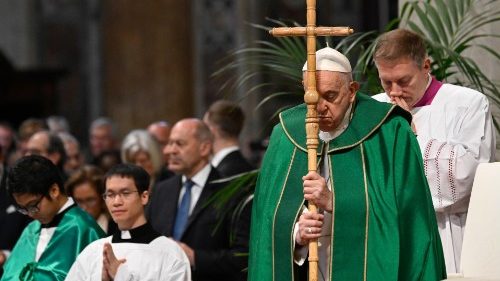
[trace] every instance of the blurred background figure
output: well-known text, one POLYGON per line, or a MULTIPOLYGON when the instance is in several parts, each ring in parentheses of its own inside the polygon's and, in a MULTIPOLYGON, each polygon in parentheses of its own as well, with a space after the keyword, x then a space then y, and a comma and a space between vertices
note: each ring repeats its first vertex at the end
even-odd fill
POLYGON ((92 164, 96 166, 101 169, 104 173, 106 173, 114 166, 122 163, 120 152, 120 151, 116 150, 113 150, 109 151, 105 151, 100 154, 93 162, 92 164))
POLYGON ((139 166, 148 172, 151 178, 151 186, 158 182, 168 178, 174 174, 167 170, 162 155, 162 151, 158 143, 151 134, 144 130, 133 130, 125 137, 122 143, 121 156, 123 163, 131 163, 139 166))
POLYGON ((16 152, 16 145, 15 132, 9 123, 0 120, 0 151, 2 163, 8 167, 10 163, 9 160, 16 152))
MULTIPOLYGON (((164 121, 158 121, 151 124, 147 127, 147 131, 153 136, 160 145, 160 148, 162 152, 168 143, 168 142, 170 134, 170 130, 171 128, 168 122, 164 121)), ((167 164, 168 162, 168 158, 166 154, 164 154, 163 157, 164 159, 164 163, 167 164)))
POLYGON ((86 165, 75 171, 66 182, 65 187, 67 193, 78 205, 81 208, 87 212, 96 220, 99 225, 107 234, 112 233, 118 228, 112 219, 103 201, 102 194, 104 193, 103 180, 104 173, 97 167, 90 165, 86 165))
POLYGON ((78 169, 84 165, 84 158, 80 148, 80 144, 78 140, 74 136, 67 132, 59 132, 58 135, 63 142, 66 153, 66 161, 64 165, 64 170, 68 176, 70 175, 78 169))
POLYGON ((91 163, 95 164, 95 160, 99 157, 101 153, 108 151, 113 151, 117 150, 117 137, 116 126, 112 120, 106 117, 101 117, 96 119, 91 123, 89 131, 89 152, 87 156, 87 163, 91 163))
POLYGON ((214 154, 210 162, 217 170, 222 177, 227 177, 253 170, 253 168, 241 153, 239 145, 239 136, 243 127, 245 119, 244 113, 238 104, 228 100, 219 100, 211 105, 205 114, 203 120, 209 127, 214 137, 213 150, 214 154))
POLYGON ((10 161, 12 163, 26 154, 28 141, 34 133, 48 129, 44 121, 45 120, 34 118, 29 118, 22 122, 18 129, 18 137, 19 139, 17 152, 10 161))
POLYGON ((151 124, 147 127, 147 131, 157 140, 160 145, 162 150, 166 145, 167 145, 170 133, 170 128, 171 130, 169 123, 165 121, 158 121, 151 124))
POLYGON ((68 122, 66 118, 62 116, 58 116, 52 115, 53 116, 49 116, 46 120, 47 125, 50 132, 58 133, 61 132, 70 132, 70 127, 68 122))
POLYGON ((66 152, 62 140, 54 133, 45 130, 34 133, 28 141, 26 145, 26 155, 39 155, 44 157, 48 159, 58 168, 62 175, 64 180, 67 178, 64 171, 64 167, 66 160, 66 152))

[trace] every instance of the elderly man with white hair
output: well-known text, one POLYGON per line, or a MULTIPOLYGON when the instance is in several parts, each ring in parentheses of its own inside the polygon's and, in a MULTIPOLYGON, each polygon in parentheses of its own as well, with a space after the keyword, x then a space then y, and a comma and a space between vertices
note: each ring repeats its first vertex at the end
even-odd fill
POLYGON ((357 93, 358 83, 352 80, 350 63, 347 58, 334 49, 328 47, 317 51, 316 85, 319 96, 317 107, 319 122, 318 172, 308 172, 305 124, 306 106, 303 104, 280 113, 280 123, 275 127, 263 162, 256 189, 253 208, 250 251, 249 280, 305 280, 301 273, 308 255, 308 241, 318 238, 319 280, 441 280, 446 276, 443 255, 431 199, 424 172, 419 147, 410 126, 411 116, 400 108, 390 104, 380 103, 361 93, 357 93), (305 206, 305 200, 314 202, 320 210, 317 214, 310 213, 305 206))

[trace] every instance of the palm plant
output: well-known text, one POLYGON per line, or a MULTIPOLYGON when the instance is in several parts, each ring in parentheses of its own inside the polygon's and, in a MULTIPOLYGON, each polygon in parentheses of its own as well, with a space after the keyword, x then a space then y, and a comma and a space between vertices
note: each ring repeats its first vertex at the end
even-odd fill
MULTIPOLYGON (((399 18, 392 21, 385 29, 391 29, 397 25, 414 31, 423 36, 427 43, 429 55, 432 61, 432 72, 437 79, 474 88, 484 93, 495 107, 500 108, 500 92, 495 81, 490 80, 475 60, 465 55, 472 50, 480 50, 490 55, 496 60, 500 60, 500 54, 491 47, 479 42, 479 38, 499 38, 499 35, 481 31, 486 26, 500 21, 500 9, 494 7, 495 0, 476 1, 472 0, 427 0, 406 2, 403 6, 399 18), (476 13, 478 3, 482 5, 484 12, 476 13)), ((214 77, 224 77, 227 81, 220 90, 233 92, 251 83, 246 95, 262 95, 256 110, 260 109, 262 105, 282 97, 300 97, 304 94, 300 82, 302 78, 301 68, 305 57, 305 41, 300 38, 283 37, 255 41, 250 46, 234 51, 227 57, 223 67, 214 73, 214 77), (255 77, 264 77, 266 82, 255 83, 255 77), (248 69, 237 76, 226 74, 237 73, 241 68, 248 69)), ((335 47, 345 54, 353 64, 353 72, 355 79, 361 82, 361 90, 370 94, 380 93, 381 88, 372 57, 375 41, 379 33, 375 31, 360 32, 342 39, 335 47)), ((274 114, 296 104, 298 99, 293 98, 291 103, 279 107, 274 114)), ((270 20, 273 25, 286 26, 286 22, 270 20)), ((251 25, 256 28, 267 31, 270 27, 259 25, 251 25)), ((500 131, 498 120, 494 118, 495 127, 500 131)), ((325 44, 318 41, 318 48, 325 44)), ((299 26, 294 21, 292 25, 299 26)))
MULTIPOLYGON (((255 109, 257 110, 270 101, 273 101, 283 97, 295 99, 300 98, 303 94, 303 89, 300 83, 302 76, 301 69, 306 52, 306 48, 303 39, 295 37, 284 37, 277 40, 257 40, 247 47, 233 51, 224 59, 220 63, 221 67, 211 76, 225 80, 220 89, 221 93, 235 93, 241 88, 245 88, 245 93, 243 98, 253 95, 260 95, 260 101, 255 109), (255 83, 256 79, 262 79, 266 81, 255 83), (234 75, 241 69, 246 69, 241 73, 234 75)), ((300 26, 295 22, 286 22, 269 19, 271 23, 281 26, 300 26)), ((266 26, 251 23, 252 27, 266 32, 271 28, 266 26)), ((287 108, 290 104, 275 110, 275 115, 287 108)))

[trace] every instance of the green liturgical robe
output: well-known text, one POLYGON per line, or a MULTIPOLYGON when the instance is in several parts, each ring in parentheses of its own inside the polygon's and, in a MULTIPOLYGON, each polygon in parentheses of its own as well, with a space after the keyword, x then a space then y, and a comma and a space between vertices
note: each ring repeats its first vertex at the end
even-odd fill
MULTIPOLYGON (((446 277, 442 248, 437 229, 436 221, 429 190, 425 176, 419 147, 409 125, 410 115, 398 107, 378 102, 358 92, 349 124, 343 133, 327 143, 320 142, 318 150, 318 163, 321 158, 321 151, 325 151, 330 160, 328 185, 332 189, 334 208, 332 214, 329 265, 330 276, 326 276, 325 280, 353 281, 358 280, 380 281, 440 280, 446 277)), ((304 104, 280 113, 280 123, 274 129, 260 172, 254 199, 251 232, 249 269, 249 280, 255 281, 268 280, 300 280, 295 270, 293 229, 304 204, 302 178, 307 172, 306 136, 304 122, 306 111, 304 104)))
POLYGON ((4 267, 4 274, 1 281, 60 281, 64 280, 68 272, 79 253, 90 243, 105 236, 106 235, 89 214, 74 205, 65 212, 54 233, 38 261, 35 261, 35 255, 41 229, 41 225, 39 221, 33 221, 26 227, 14 248, 4 267))

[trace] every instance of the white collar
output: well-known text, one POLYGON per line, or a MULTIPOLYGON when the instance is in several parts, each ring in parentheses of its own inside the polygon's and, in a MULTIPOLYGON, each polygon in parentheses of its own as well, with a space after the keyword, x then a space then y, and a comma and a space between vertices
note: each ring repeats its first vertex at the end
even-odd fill
POLYGON ((129 230, 121 230, 121 238, 124 239, 130 239, 132 238, 131 234, 129 230))
POLYGON ((235 151, 239 151, 239 147, 235 145, 234 146, 230 146, 222 149, 220 151, 213 155, 213 157, 211 161, 212 166, 217 167, 224 158, 229 154, 235 151))
POLYGON ((330 132, 326 132, 322 131, 319 132, 319 138, 325 142, 328 142, 334 139, 344 132, 347 128, 350 122, 351 113, 352 107, 352 103, 347 110, 341 122, 337 128, 330 132))
MULTIPOLYGON (((206 164, 198 173, 193 176, 190 180, 194 182, 194 186, 198 186, 201 187, 205 186, 206 182, 207 181, 212 168, 213 167, 209 164, 206 164)), ((182 177, 182 183, 184 183, 187 179, 187 178, 184 174, 182 177)))
POLYGON ((57 214, 61 213, 62 212, 68 208, 72 205, 74 204, 74 200, 70 197, 68 197, 68 199, 66 203, 60 208, 57 214))

